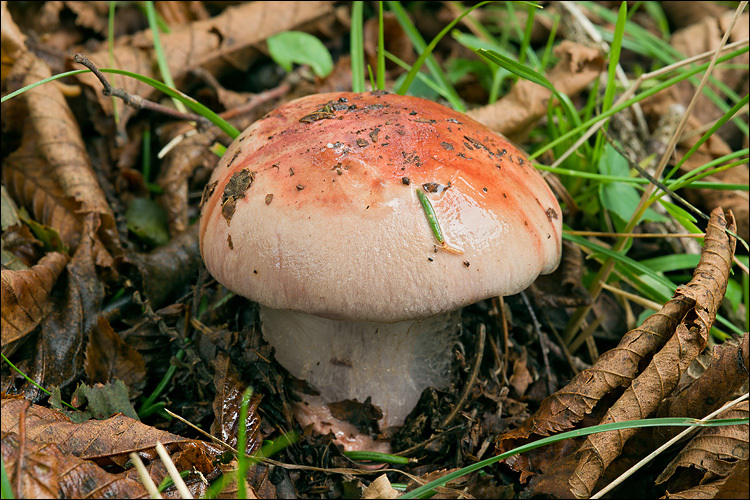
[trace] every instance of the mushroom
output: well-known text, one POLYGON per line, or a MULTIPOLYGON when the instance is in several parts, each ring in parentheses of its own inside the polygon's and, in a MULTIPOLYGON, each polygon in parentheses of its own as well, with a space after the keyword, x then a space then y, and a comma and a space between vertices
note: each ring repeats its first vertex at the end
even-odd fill
POLYGON ((276 360, 292 374, 317 390, 325 404, 345 400, 370 401, 382 411, 381 426, 401 425, 427 387, 443 388, 449 383, 452 349, 458 335, 461 307, 495 296, 513 295, 527 288, 539 274, 551 273, 558 265, 561 251, 561 210, 551 190, 530 162, 507 139, 463 114, 427 100, 379 92, 314 94, 283 105, 250 126, 230 145, 210 179, 203 197, 200 231, 201 252, 208 271, 225 287, 260 304, 261 333, 275 349, 276 360))

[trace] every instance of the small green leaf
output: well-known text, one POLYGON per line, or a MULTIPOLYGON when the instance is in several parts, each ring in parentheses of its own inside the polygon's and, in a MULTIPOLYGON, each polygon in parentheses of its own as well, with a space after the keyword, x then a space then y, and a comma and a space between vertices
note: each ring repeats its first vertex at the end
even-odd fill
POLYGON ((98 384, 93 387, 82 384, 77 387, 72 396, 73 404, 86 407, 84 411, 67 411, 62 409, 62 404, 60 397, 59 389, 53 387, 53 406, 64 413, 75 423, 79 423, 93 419, 104 420, 119 412, 135 420, 139 419, 129 399, 127 388, 122 380, 117 380, 113 383, 108 383, 104 385, 98 384))
POLYGON ((18 216, 29 228, 35 237, 43 243, 45 250, 52 251, 56 251, 67 254, 69 249, 67 247, 63 242, 59 233, 55 228, 39 223, 30 217, 25 208, 21 207, 18 211, 18 216))
MULTIPOLYGON (((622 224, 616 224, 618 230, 622 230, 626 222, 630 220, 640 201, 640 195, 637 189, 631 185, 624 182, 612 182, 600 184, 600 199, 604 207, 617 217, 622 224)), ((607 144, 599 164, 599 170, 601 174, 629 179, 630 169, 626 159, 613 147, 607 144)), ((663 222, 667 220, 664 216, 660 215, 651 209, 647 209, 641 219, 642 220, 663 222)))
POLYGON ((147 198, 136 198, 131 201, 125 214, 128 229, 132 232, 140 239, 149 245, 154 246, 158 246, 166 244, 169 240, 169 235, 167 227, 167 217, 163 208, 155 202, 147 198))
POLYGON ((326 77, 333 69, 333 62, 329 51, 318 38, 305 32, 295 31, 286 31, 273 36, 267 39, 267 44, 271 58, 289 73, 292 69, 292 63, 309 65, 318 77, 326 77))

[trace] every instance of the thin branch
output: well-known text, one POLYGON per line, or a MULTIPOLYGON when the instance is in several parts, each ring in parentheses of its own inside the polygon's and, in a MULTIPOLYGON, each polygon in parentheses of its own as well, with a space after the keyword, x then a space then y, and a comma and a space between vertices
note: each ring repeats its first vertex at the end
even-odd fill
POLYGON ((113 96, 121 99, 128 105, 137 110, 145 109, 151 111, 163 114, 177 119, 197 122, 202 127, 210 126, 211 122, 204 117, 194 113, 182 112, 129 93, 121 88, 116 88, 112 87, 104 74, 82 53, 77 53, 74 57, 74 61, 82 65, 91 71, 99 80, 103 87, 102 94, 105 96, 113 96))

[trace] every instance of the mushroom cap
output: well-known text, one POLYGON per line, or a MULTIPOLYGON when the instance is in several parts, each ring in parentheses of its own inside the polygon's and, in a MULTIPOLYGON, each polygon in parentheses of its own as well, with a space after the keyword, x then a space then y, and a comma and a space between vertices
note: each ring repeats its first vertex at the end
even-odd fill
POLYGON ((310 95, 284 104, 247 128, 228 148, 212 175, 203 196, 200 232, 200 248, 208 271, 228 289, 271 308, 293 310, 339 320, 394 322, 446 312, 494 296, 515 294, 528 287, 538 275, 552 272, 559 263, 561 251, 561 212, 558 202, 540 174, 516 147, 502 136, 465 115, 428 100, 378 91, 365 93, 334 93, 310 95), (448 247, 444 249, 432 230, 416 190, 428 197, 448 247))

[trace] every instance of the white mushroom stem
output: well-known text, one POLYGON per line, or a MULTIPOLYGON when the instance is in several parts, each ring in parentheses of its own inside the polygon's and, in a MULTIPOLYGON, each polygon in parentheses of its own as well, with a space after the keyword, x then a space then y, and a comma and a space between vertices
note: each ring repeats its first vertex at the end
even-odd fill
POLYGON ((453 346, 456 342, 460 319, 459 310, 418 320, 411 320, 394 323, 361 322, 333 320, 294 311, 272 309, 260 306, 260 316, 264 337, 275 349, 275 358, 294 376, 305 381, 319 391, 324 401, 335 402, 349 399, 364 402, 367 398, 383 412, 381 428, 401 424, 416 405, 423 390, 428 387, 444 388, 449 383, 453 346))

